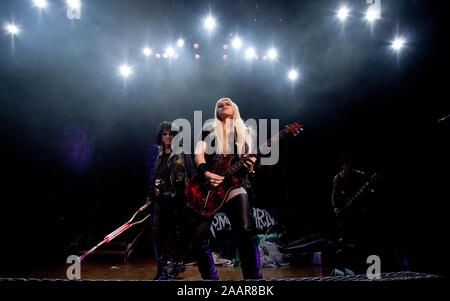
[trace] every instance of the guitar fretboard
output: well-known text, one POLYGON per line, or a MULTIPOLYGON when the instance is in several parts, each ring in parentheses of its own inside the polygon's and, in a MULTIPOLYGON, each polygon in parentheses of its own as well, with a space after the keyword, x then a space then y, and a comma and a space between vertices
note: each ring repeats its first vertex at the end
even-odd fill
MULTIPOLYGON (((259 146, 256 154, 249 155, 258 158, 263 154, 267 154, 269 150, 269 146, 274 142, 278 141, 286 135, 288 131, 287 129, 284 129, 272 137, 264 143, 259 146)), ((240 158, 240 160, 239 160, 233 164, 228 168, 221 173, 220 176, 226 177, 230 177, 232 176, 244 167, 245 158, 240 158)))

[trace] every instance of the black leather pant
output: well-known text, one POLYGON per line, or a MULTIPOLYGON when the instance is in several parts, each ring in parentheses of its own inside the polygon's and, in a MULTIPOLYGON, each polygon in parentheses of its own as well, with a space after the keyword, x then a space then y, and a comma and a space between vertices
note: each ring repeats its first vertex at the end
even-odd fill
POLYGON ((192 243, 192 250, 196 258, 198 266, 199 271, 201 275, 202 279, 218 280, 217 272, 215 266, 213 258, 209 246, 209 236, 211 221, 211 217, 201 216, 194 212, 190 209, 187 210, 189 211, 186 226, 186 230, 192 243))
MULTIPOLYGON (((251 222, 248 198, 247 194, 239 194, 227 202, 223 208, 229 219, 231 224, 232 230, 237 239, 241 262, 241 266, 244 279, 261 279, 260 261, 257 240, 251 228, 251 222)), ((198 259, 199 269, 203 279, 213 279, 218 276, 215 271, 214 263, 210 254, 208 241, 211 219, 205 218, 194 225, 192 233, 194 251, 198 254, 198 259)))
POLYGON ((253 221, 250 216, 250 211, 248 198, 247 194, 239 194, 231 199, 225 204, 223 209, 230 221, 232 230, 237 239, 237 246, 239 251, 243 276, 244 279, 261 279, 262 277, 260 266, 260 261, 257 238, 254 234, 253 226, 253 221))
POLYGON ((167 265, 167 261, 169 258, 167 246, 170 245, 170 256, 173 262, 183 262, 184 258, 184 254, 183 250, 186 249, 187 242, 186 240, 187 236, 184 232, 184 227, 185 219, 183 209, 183 200, 178 198, 156 198, 153 203, 152 224, 153 239, 157 265, 158 269, 164 269, 167 265))

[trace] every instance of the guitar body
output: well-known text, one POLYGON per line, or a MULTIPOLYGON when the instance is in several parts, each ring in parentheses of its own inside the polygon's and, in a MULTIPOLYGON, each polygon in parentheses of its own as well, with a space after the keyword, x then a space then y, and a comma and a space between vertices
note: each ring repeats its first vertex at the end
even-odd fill
MULTIPOLYGON (((235 188, 241 187, 245 183, 245 179, 241 179, 234 176, 229 177, 225 177, 224 181, 219 186, 214 187, 204 180, 202 176, 197 176, 190 179, 185 188, 185 193, 187 201, 187 205, 199 214, 208 216, 214 213, 222 207, 230 191, 235 188)), ((225 170, 229 168, 235 161, 239 159, 236 155, 228 155, 218 164, 211 168, 210 172, 220 175, 225 170)))

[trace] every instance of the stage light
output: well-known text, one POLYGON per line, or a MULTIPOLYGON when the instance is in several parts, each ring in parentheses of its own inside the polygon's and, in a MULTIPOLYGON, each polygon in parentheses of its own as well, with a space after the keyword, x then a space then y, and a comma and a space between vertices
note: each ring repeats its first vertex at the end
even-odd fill
POLYGON ((337 15, 338 19, 343 22, 344 21, 348 18, 350 11, 347 7, 342 7, 338 10, 337 15))
POLYGON ((179 47, 183 47, 184 45, 184 40, 183 39, 179 39, 177 42, 177 44, 179 47))
POLYGON ((208 16, 204 21, 204 25, 208 30, 212 30, 216 25, 215 19, 210 16, 208 16))
POLYGON ((48 4, 46 0, 35 0, 33 1, 34 5, 35 6, 39 8, 46 8, 48 4))
POLYGON ((17 35, 20 31, 20 30, 16 25, 12 24, 9 24, 5 26, 6 31, 10 34, 13 35, 17 35))
POLYGON ((223 49, 227 50, 228 49, 228 45, 226 44, 224 44, 223 47, 223 49))
POLYGON ((224 54, 223 57, 224 60, 227 60, 228 57, 227 54, 224 54))
POLYGON ((199 44, 197 43, 196 42, 193 46, 194 49, 198 49, 199 48, 199 44))
POLYGON ((370 22, 372 22, 376 20, 376 19, 380 19, 380 15, 379 14, 376 10, 371 7, 369 7, 366 12, 365 15, 365 19, 370 22))
POLYGON ((168 47, 166 50, 166 54, 170 57, 174 55, 175 54, 175 50, 171 47, 168 47))
POLYGON ((406 41, 404 40, 406 39, 399 37, 401 38, 396 38, 393 42, 392 40, 391 46, 395 51, 399 51, 403 48, 406 41))
POLYGON ((272 60, 277 58, 278 56, 277 51, 274 49, 270 49, 268 52, 267 57, 272 60))
POLYGON ((245 58, 247 59, 254 58, 256 54, 255 50, 253 49, 255 48, 251 48, 251 47, 247 49, 245 53, 245 58))
POLYGON ((166 59, 169 57, 167 53, 163 53, 163 58, 166 59))
POLYGON ((81 1, 79 0, 66 0, 67 5, 72 9, 80 9, 81 5, 81 1))
POLYGON ((265 62, 268 58, 265 54, 262 59, 263 59, 265 62))
POLYGON ((155 56, 158 60, 161 56, 161 54, 160 53, 156 53, 155 56))
POLYGON ((146 56, 148 56, 152 54, 152 50, 148 47, 144 47, 142 50, 143 54, 146 56))
POLYGON ((298 72, 295 70, 291 70, 290 72, 289 70, 288 77, 289 79, 293 81, 298 78, 298 72))
POLYGON ((239 49, 242 45, 242 40, 240 38, 236 37, 232 42, 232 46, 236 49, 239 49))
POLYGON ((199 54, 195 54, 195 59, 199 60, 198 59, 200 58, 200 55, 199 54))
POLYGON ((132 74, 132 68, 130 66, 126 65, 122 65, 121 67, 120 65, 119 71, 120 75, 124 77, 125 78, 132 74))

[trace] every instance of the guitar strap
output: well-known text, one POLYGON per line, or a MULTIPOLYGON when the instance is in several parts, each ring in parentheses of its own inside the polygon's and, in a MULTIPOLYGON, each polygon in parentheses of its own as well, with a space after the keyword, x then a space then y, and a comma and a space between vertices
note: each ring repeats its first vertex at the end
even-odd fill
POLYGON ((178 183, 179 182, 183 181, 184 177, 184 173, 185 169, 183 158, 181 154, 179 154, 176 160, 175 165, 175 179, 178 183))

